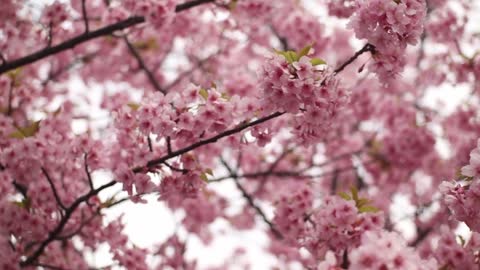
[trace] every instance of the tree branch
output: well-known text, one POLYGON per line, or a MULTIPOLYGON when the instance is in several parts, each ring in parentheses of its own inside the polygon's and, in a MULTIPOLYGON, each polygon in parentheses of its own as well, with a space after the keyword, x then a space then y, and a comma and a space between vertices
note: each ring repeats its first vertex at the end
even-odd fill
MULTIPOLYGON (((49 47, 38 51, 31 54, 14 60, 10 62, 4 62, 0 67, 0 75, 11 70, 30 64, 47 57, 72 48, 80 44, 99 37, 111 34, 116 31, 125 29, 138 24, 145 22, 145 18, 141 16, 134 16, 118 22, 101 28, 95 31, 87 32, 54 46, 49 47)), ((175 12, 179 12, 184 11, 199 5, 214 2, 214 0, 193 0, 176 6, 175 12)))
POLYGON ((162 157, 148 161, 146 165, 133 168, 134 173, 144 172, 146 170, 155 166, 163 163, 168 160, 172 158, 186 153, 207 144, 213 143, 225 137, 232 135, 250 127, 260 124, 280 116, 284 114, 284 112, 277 112, 267 116, 245 124, 241 124, 234 128, 225 131, 210 138, 203 140, 201 140, 186 147, 172 152, 162 157))
POLYGON ((48 173, 44 167, 41 167, 42 172, 45 176, 53 192, 55 199, 57 203, 63 210, 68 210, 62 202, 55 186, 53 182, 48 173))
POLYGON ((86 6, 86 0, 82 0, 82 14, 84 22, 85 32, 88 33, 89 31, 89 24, 87 15, 86 6))
POLYGON ((273 234, 280 240, 284 238, 280 231, 276 228, 274 224, 268 219, 262 209, 257 205, 255 203, 253 198, 245 189, 240 183, 238 178, 236 174, 233 170, 226 162, 223 158, 219 158, 221 162, 230 173, 231 174, 233 179, 236 186, 242 194, 242 195, 246 200, 248 203, 257 213, 269 227, 273 234))
POLYGON ((85 172, 87 176, 88 181, 90 189, 93 190, 94 190, 93 181, 91 175, 89 171, 88 165, 87 163, 88 153, 85 153, 84 156, 84 166, 85 172))
POLYGON ((126 36, 123 37, 123 38, 130 52, 136 59, 139 66, 145 73, 148 79, 157 91, 161 92, 166 95, 166 92, 160 85, 156 79, 154 75, 146 65, 143 59, 139 53, 136 49, 130 42, 126 36))
POLYGON ((334 73, 338 74, 339 73, 345 69, 348 65, 352 63, 361 55, 366 52, 369 52, 374 53, 375 51, 375 47, 372 45, 368 43, 367 43, 363 48, 358 51, 350 58, 345 62, 334 70, 334 73))
POLYGON ((58 45, 49 47, 38 51, 34 53, 18 59, 6 63, 0 66, 0 74, 4 73, 11 70, 21 67, 25 65, 30 64, 47 57, 61 52, 75 47, 76 46, 87 41, 103 36, 108 35, 116 31, 120 30, 145 22, 145 20, 143 17, 135 16, 136 17, 131 17, 124 20, 104 27, 97 30, 82 34, 59 44, 58 45))
POLYGON ((99 187, 99 188, 90 191, 86 194, 80 197, 75 201, 73 202, 71 206, 66 209, 65 214, 60 221, 53 231, 51 231, 46 239, 40 243, 40 246, 28 257, 24 261, 20 263, 20 266, 23 267, 34 264, 34 263, 40 256, 48 245, 55 240, 56 237, 60 234, 67 223, 71 216, 78 207, 84 202, 88 200, 92 197, 97 195, 101 191, 116 184, 116 181, 112 181, 108 183, 99 187))

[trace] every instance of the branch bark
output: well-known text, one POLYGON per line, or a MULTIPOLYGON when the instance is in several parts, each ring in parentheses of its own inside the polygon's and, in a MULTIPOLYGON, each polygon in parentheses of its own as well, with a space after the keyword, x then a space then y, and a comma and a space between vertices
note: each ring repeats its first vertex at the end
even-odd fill
POLYGON ((133 169, 133 173, 138 173, 143 172, 153 167, 163 163, 168 160, 172 158, 186 153, 207 144, 213 143, 225 137, 232 135, 250 127, 263 123, 280 116, 284 114, 284 112, 277 112, 267 116, 245 124, 241 124, 234 128, 225 131, 210 138, 203 140, 201 140, 191 145, 181 149, 172 152, 162 157, 148 161, 146 165, 137 167, 133 169))
POLYGON ((142 57, 135 47, 133 46, 126 36, 124 36, 123 39, 125 42, 129 51, 135 58, 136 59, 139 66, 145 73, 148 79, 157 91, 161 92, 166 95, 166 92, 160 85, 151 71, 146 65, 142 57))
POLYGON ((64 228, 71 216, 74 212, 81 204, 81 203, 85 202, 91 198, 91 197, 95 196, 101 191, 116 184, 116 181, 112 181, 94 190, 92 190, 86 194, 80 197, 75 201, 73 202, 71 206, 67 208, 64 215, 58 224, 53 231, 51 231, 46 239, 40 243, 40 246, 29 256, 24 261, 20 263, 20 266, 23 267, 31 265, 35 263, 35 262, 41 255, 49 244, 55 240, 58 235, 62 232, 64 228))
MULTIPOLYGON (((50 46, 26 56, 8 62, 4 62, 0 67, 0 75, 11 70, 30 64, 47 57, 73 48, 78 45, 96 38, 109 35, 116 31, 125 29, 145 22, 145 18, 141 16, 134 16, 110 25, 106 26, 94 31, 86 32, 73 38, 54 46, 50 46)), ((214 2, 214 0, 192 0, 176 6, 175 12, 181 12, 200 5, 214 2)))
POLYGON ((366 52, 369 52, 374 53, 375 51, 375 47, 371 44, 367 43, 363 48, 358 51, 350 58, 345 62, 334 70, 335 71, 333 72, 337 74, 344 70, 347 66, 354 62, 359 56, 366 52))

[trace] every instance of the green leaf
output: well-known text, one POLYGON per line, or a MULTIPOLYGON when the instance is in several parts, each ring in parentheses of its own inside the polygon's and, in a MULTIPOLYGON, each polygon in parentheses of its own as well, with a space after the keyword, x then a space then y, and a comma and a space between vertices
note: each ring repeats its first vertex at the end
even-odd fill
POLYGON ((224 92, 222 93, 221 94, 221 98, 227 101, 229 101, 231 98, 228 93, 224 92))
POLYGON ((356 187, 352 186, 350 189, 352 196, 353 199, 356 203, 359 199, 358 194, 358 191, 356 187))
POLYGON ((232 11, 236 8, 238 0, 232 0, 228 3, 228 7, 230 11, 232 11))
POLYGON ((310 61, 310 63, 314 66, 321 65, 325 65, 327 64, 326 61, 322 60, 324 59, 316 58, 312 58, 310 61))
POLYGON ((137 49, 143 51, 150 51, 158 49, 158 47, 159 47, 155 38, 151 37, 143 41, 140 41, 133 43, 133 46, 137 49))
POLYGON ((290 64, 296 61, 298 61, 299 58, 296 52, 292 51, 281 51, 275 50, 275 52, 279 55, 283 56, 288 63, 290 64))
POLYGON ((206 100, 208 99, 209 93, 208 95, 208 90, 207 90, 203 88, 202 87, 199 91, 199 95, 201 96, 206 100))
POLYGON ((20 82, 20 77, 22 70, 22 68, 17 68, 15 69, 10 71, 6 74, 11 80, 13 84, 11 85, 15 86, 19 86, 20 82))
POLYGON ((287 51, 287 53, 289 56, 289 62, 290 64, 294 62, 298 61, 299 58, 296 52, 292 51, 287 51))
POLYGON ((205 171, 205 173, 211 176, 213 176, 213 172, 211 168, 207 168, 205 171))
POLYGON ((346 200, 350 200, 352 199, 350 195, 344 192, 340 192, 338 195, 342 198, 346 200))
POLYGON ((299 59, 303 56, 309 55, 308 54, 312 47, 312 45, 309 45, 303 48, 297 53, 298 55, 298 59, 299 59))
POLYGON ((465 246, 466 242, 466 241, 461 235, 457 235, 457 239, 458 238, 460 242, 462 247, 465 246))
POLYGON ((17 127, 17 130, 10 134, 9 137, 12 138, 22 139, 33 136, 38 132, 40 123, 42 121, 34 121, 36 122, 32 122, 30 125, 23 127, 17 127))
POLYGON ((132 102, 128 103, 127 102, 127 106, 129 106, 133 111, 137 111, 140 107, 140 104, 132 102))
POLYGON ((113 197, 108 198, 104 203, 103 201, 100 205, 100 208, 108 208, 115 204, 116 200, 115 201, 115 197, 111 196, 113 197))
POLYGON ((208 178, 206 174, 207 173, 202 173, 201 172, 200 177, 204 182, 208 183, 208 178))
POLYGON ((21 208, 28 209, 29 209, 31 204, 29 199, 25 198, 21 201, 15 201, 12 203, 21 208))
POLYGON ((363 206, 358 209, 360 213, 369 213, 373 212, 374 213, 379 211, 379 209, 373 206, 369 205, 364 205, 366 206, 363 206))
POLYGON ((357 208, 360 208, 369 204, 370 202, 370 200, 366 198, 361 198, 357 200, 356 203, 357 208))

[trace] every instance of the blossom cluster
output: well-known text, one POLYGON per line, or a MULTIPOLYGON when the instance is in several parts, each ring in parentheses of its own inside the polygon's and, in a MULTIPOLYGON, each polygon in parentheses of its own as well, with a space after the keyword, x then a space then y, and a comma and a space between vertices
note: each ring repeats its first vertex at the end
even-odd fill
POLYGON ((358 2, 358 7, 350 20, 349 25, 355 32, 356 37, 360 39, 365 39, 376 48, 373 57, 375 62, 371 65, 371 69, 378 74, 381 81, 386 81, 401 72, 406 62, 405 57, 405 52, 407 45, 414 45, 418 42, 423 31, 423 26, 426 15, 426 3, 422 0, 367 0, 358 2))
POLYGON ((361 240, 361 245, 357 248, 353 249, 350 255, 350 265, 348 269, 354 270, 369 269, 381 269, 426 270, 431 270, 438 269, 437 263, 434 259, 426 260, 422 259, 418 253, 412 248, 407 246, 406 241, 398 234, 393 232, 379 231, 371 231, 363 234, 361 240))
POLYGON ((298 59, 287 59, 285 55, 274 55, 264 64, 260 74, 262 92, 262 102, 265 110, 270 111, 282 111, 290 113, 294 115, 293 124, 293 132, 300 141, 307 144, 318 141, 326 135, 330 129, 336 117, 339 113, 349 102, 349 92, 341 86, 339 80, 325 65, 315 63, 319 59, 307 57, 305 54, 298 59))
POLYGON ((292 245, 306 248, 314 258, 323 258, 328 250, 333 251, 336 256, 340 258, 344 250, 356 246, 360 244, 360 237, 367 231, 373 231, 382 229, 384 221, 381 213, 365 211, 366 208, 357 208, 357 203, 353 200, 347 200, 338 196, 329 196, 322 199, 319 207, 314 207, 312 193, 307 189, 303 188, 295 193, 288 196, 282 196, 276 206, 275 217, 273 221, 286 241, 292 245))

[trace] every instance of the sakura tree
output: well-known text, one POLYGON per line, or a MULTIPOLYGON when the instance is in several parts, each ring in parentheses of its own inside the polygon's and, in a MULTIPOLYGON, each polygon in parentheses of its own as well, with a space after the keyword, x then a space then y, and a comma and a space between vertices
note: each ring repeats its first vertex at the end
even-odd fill
POLYGON ((199 239, 208 248, 218 236, 211 225, 222 221, 232 234, 255 230, 269 239, 264 251, 274 258, 273 269, 480 269, 480 53, 479 2, 471 0, 93 0, 48 1, 2 0, 0 11, 0 245, 0 270, 34 269, 259 269, 253 259, 239 260, 246 248, 239 248, 220 265, 202 266, 197 255, 186 256, 191 238, 199 239), (129 202, 144 205, 147 197, 155 198, 179 217, 178 229, 166 239, 149 248, 138 247, 124 229, 127 219, 108 220, 108 212, 129 202), (99 265, 88 259, 88 254, 97 254, 105 245, 112 264, 99 265), (438 96, 444 103, 431 101, 438 96))

